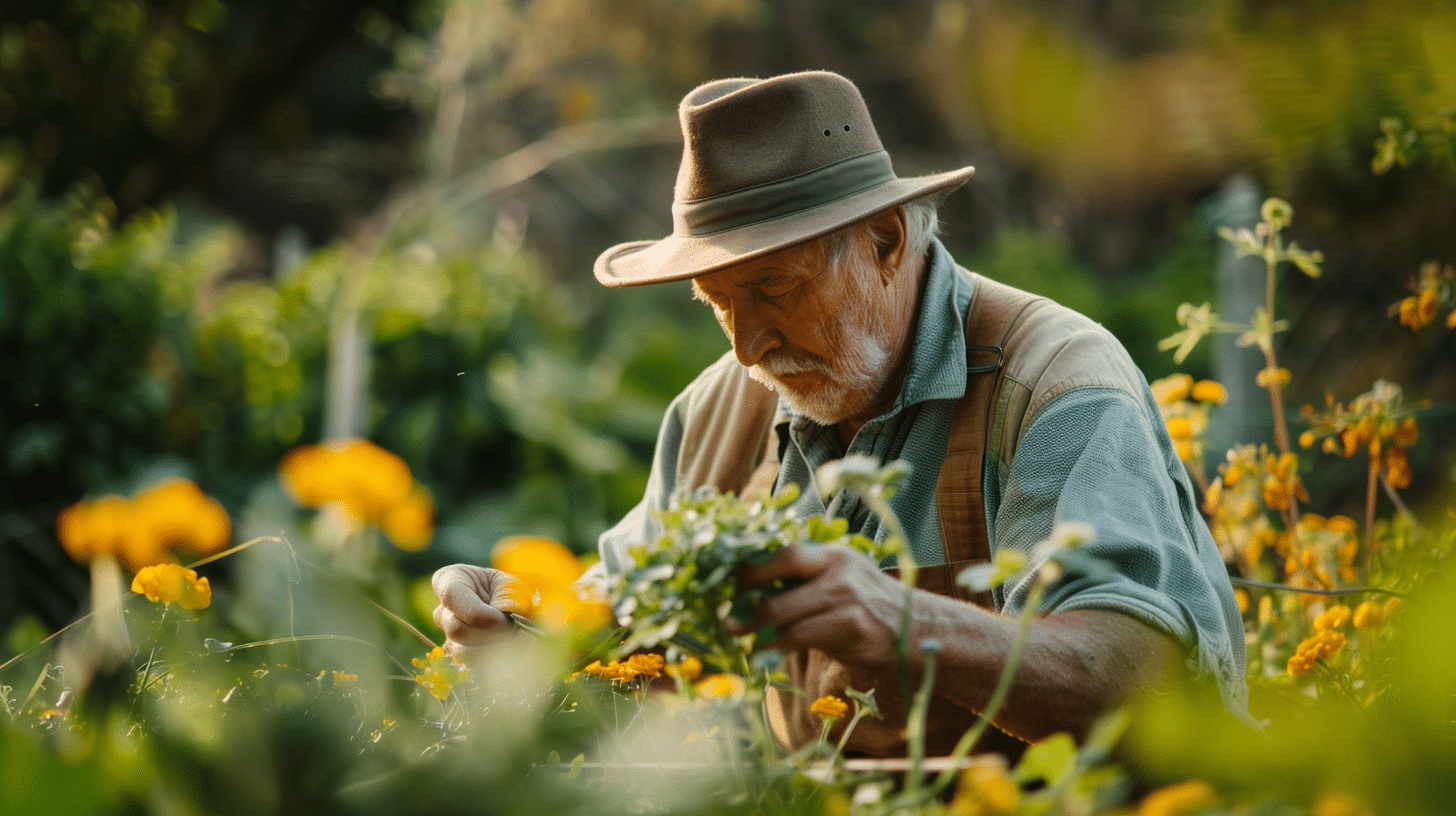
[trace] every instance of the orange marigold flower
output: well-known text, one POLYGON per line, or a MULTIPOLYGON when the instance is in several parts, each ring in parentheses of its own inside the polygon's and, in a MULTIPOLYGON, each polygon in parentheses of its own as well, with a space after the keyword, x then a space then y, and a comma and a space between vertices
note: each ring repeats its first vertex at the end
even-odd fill
POLYGON ((287 455, 280 467, 280 474, 286 487, 300 504, 311 508, 340 503, 352 517, 364 522, 378 523, 390 508, 407 500, 415 486, 407 464, 400 457, 368 440, 351 439, 296 448, 287 455))
POLYGON ((126 560, 135 569, 169 559, 170 552, 179 548, 198 555, 210 555, 227 547, 231 534, 230 519, 221 504, 207 495, 192 481, 184 479, 165 480, 135 496, 131 502, 133 528, 127 544, 132 556, 126 560))
POLYGON ((107 555, 120 555, 131 527, 129 502, 121 496, 109 495, 94 500, 78 502, 64 509, 57 518, 57 535, 67 553, 75 560, 83 563, 96 556, 107 555))
POLYGON ((417 484, 406 499, 386 509, 380 525, 388 538, 400 549, 413 552, 427 548, 434 534, 434 507, 432 498, 428 490, 417 484))
POLYGON ((832 695, 824 695, 813 701, 810 706, 810 712, 826 722, 832 722, 843 718, 848 712, 849 705, 843 700, 832 695))
POLYGON ((511 536, 498 541, 492 553, 492 566, 516 577, 525 583, 534 599, 532 615, 549 628, 560 630, 575 625, 593 628, 605 625, 611 621, 610 607, 584 596, 574 584, 586 569, 579 558, 561 543, 549 538, 537 536, 511 536))
POLYGON ((210 583, 207 577, 199 577, 195 571, 176 564, 160 564, 141 568, 134 577, 131 587, 132 592, 145 595, 151 602, 176 603, 189 610, 200 610, 209 606, 211 601, 210 583))

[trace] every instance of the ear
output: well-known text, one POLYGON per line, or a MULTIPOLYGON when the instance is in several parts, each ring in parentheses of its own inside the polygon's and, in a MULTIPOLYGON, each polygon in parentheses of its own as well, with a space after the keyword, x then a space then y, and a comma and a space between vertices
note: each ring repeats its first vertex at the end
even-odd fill
POLYGON ((875 260, 879 268, 883 285, 889 285, 899 271, 905 259, 908 231, 905 207, 900 205, 872 216, 865 222, 866 230, 872 241, 875 260))

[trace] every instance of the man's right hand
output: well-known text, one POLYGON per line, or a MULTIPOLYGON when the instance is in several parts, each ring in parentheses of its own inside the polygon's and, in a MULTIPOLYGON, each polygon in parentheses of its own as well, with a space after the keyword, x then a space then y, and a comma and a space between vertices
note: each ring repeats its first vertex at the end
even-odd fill
POLYGON ((458 659, 463 658, 471 651, 498 639, 513 628, 508 614, 529 615, 532 607, 531 587, 520 579, 500 570, 461 564, 456 564, 438 569, 432 576, 432 588, 440 602, 433 612, 434 621, 446 634, 445 652, 458 659))

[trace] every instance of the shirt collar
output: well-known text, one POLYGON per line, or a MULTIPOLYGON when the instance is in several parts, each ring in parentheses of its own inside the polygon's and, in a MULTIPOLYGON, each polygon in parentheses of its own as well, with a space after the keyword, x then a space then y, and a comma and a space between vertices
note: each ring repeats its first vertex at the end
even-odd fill
POLYGON ((910 367, 895 410, 923 401, 938 399, 958 399, 964 395, 967 379, 964 317, 975 282, 969 272, 960 268, 940 240, 934 239, 928 252, 928 265, 913 344, 910 367))

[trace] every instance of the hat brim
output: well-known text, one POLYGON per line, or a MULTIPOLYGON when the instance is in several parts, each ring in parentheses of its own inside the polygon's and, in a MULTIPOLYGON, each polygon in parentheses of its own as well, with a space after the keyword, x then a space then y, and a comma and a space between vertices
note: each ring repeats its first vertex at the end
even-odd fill
POLYGON ((605 286, 615 288, 686 280, 765 255, 827 234, 876 213, 922 197, 953 190, 967 182, 975 170, 971 166, 954 171, 894 180, 814 208, 719 232, 694 236, 671 235, 658 241, 635 241, 615 245, 599 255, 593 268, 596 279, 605 286))

